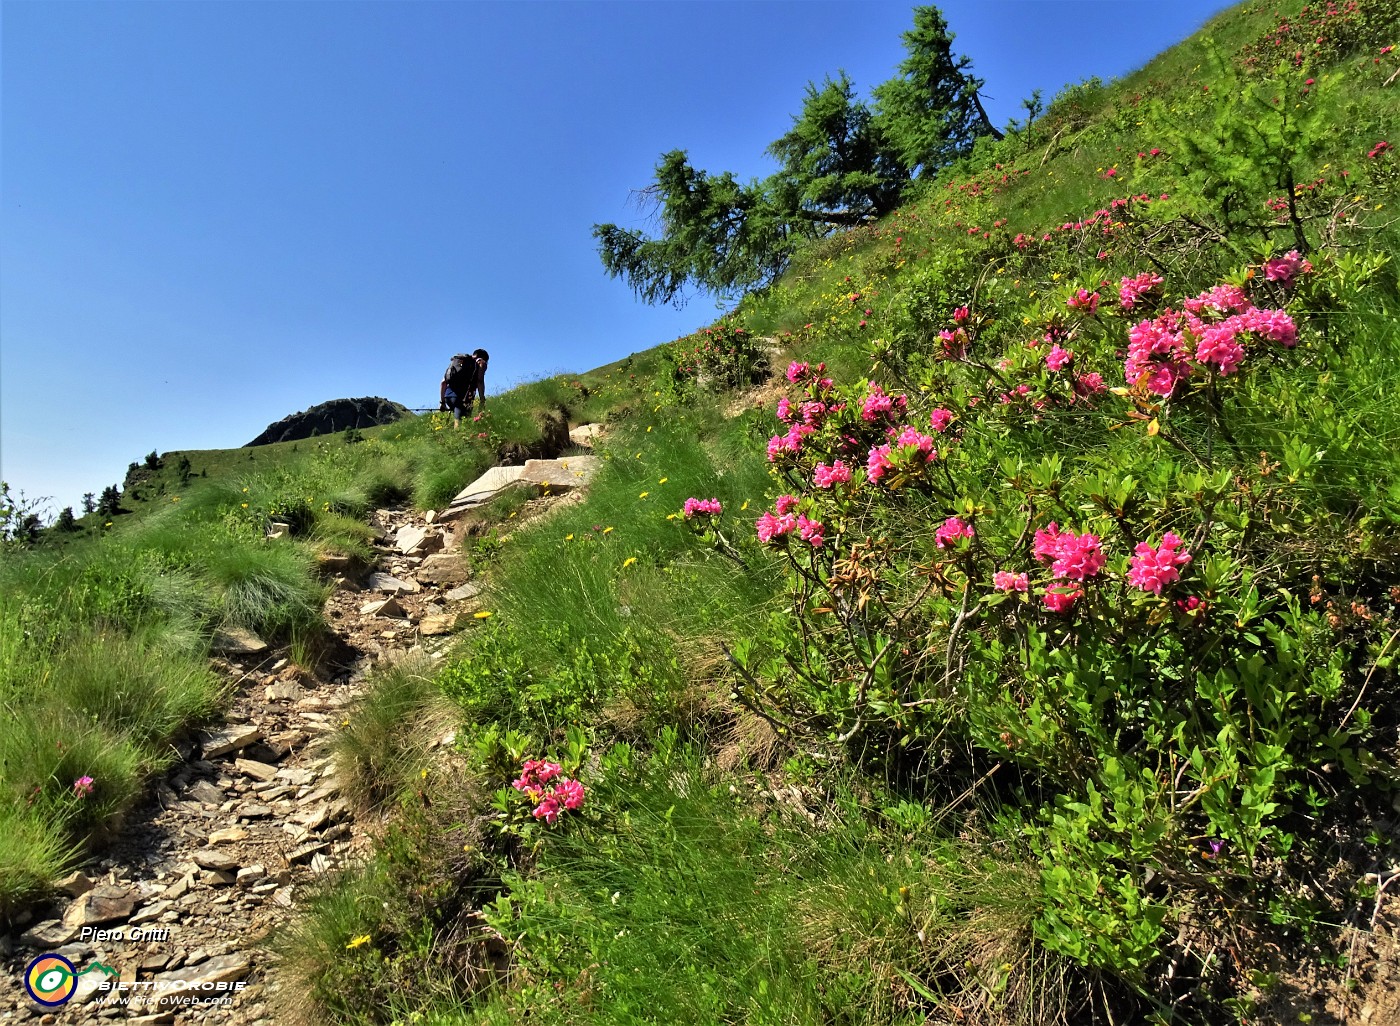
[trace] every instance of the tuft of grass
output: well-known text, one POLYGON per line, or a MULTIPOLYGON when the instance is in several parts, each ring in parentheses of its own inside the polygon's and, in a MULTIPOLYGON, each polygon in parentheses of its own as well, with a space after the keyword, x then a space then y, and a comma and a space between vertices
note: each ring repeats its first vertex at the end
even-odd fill
POLYGON ((408 658, 379 668, 372 677, 368 690, 336 735, 333 748, 341 784, 347 797, 363 808, 373 809, 397 798, 418 785, 431 749, 455 724, 455 711, 434 683, 434 667, 424 659, 408 658))

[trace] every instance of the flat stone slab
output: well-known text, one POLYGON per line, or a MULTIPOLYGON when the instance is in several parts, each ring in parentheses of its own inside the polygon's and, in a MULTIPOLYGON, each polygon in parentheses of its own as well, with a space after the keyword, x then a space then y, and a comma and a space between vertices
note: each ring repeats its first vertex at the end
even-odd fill
POLYGON ((404 580, 382 572, 375 572, 368 575, 364 582, 364 586, 366 590, 394 593, 414 593, 420 591, 420 587, 416 582, 404 580))
MULTIPOLYGON (((208 995, 215 992, 210 989, 220 983, 232 983, 244 978, 251 971, 251 963, 245 954, 234 953, 212 958, 196 966, 178 971, 160 974, 153 978, 164 985, 160 989, 160 1004, 177 1005, 185 995, 208 995)), ((224 993, 234 993, 230 990, 224 993)))
POLYGON ((216 758, 242 749, 261 739, 263 735, 259 727, 252 725, 235 725, 217 731, 205 733, 202 737, 202 747, 205 758, 216 758))
POLYGON ((569 433, 570 441, 577 445, 591 447, 594 440, 603 434, 603 425, 595 423, 590 423, 573 428, 569 433))
POLYGON ((444 585, 458 585, 464 583, 470 575, 470 570, 458 555, 438 553, 427 556, 415 574, 415 579, 421 583, 444 585))
POLYGON ((392 596, 385 599, 370 602, 359 608, 362 616, 380 616, 390 618, 403 618, 406 614, 397 599, 392 596))
POLYGON ((211 652, 223 655, 254 655, 264 653, 268 648, 267 643, 250 631, 234 626, 215 631, 211 644, 211 652))
POLYGON ((130 888, 114 885, 100 885, 82 895, 65 910, 62 918, 64 923, 70 926, 93 926, 124 919, 130 916, 140 898, 138 893, 130 888))
POLYGON ((480 588, 474 584, 468 583, 462 585, 447 592, 444 597, 449 601, 457 602, 464 601, 474 598, 479 594, 480 588))
POLYGON ((541 491, 547 490, 552 493, 558 493, 587 485, 602 462, 599 456, 584 455, 551 460, 528 460, 519 479, 521 483, 535 486, 541 491))
POLYGON ((497 466, 489 469, 455 496, 449 505, 449 510, 457 510, 485 503, 503 490, 519 480, 524 471, 524 467, 509 467, 497 466))

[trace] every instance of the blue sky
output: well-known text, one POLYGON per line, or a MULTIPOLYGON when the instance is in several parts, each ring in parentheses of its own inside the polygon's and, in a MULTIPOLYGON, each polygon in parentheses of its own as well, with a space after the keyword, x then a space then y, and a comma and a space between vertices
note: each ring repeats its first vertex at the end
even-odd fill
MULTIPOLYGON (((628 191, 646 185, 661 152, 686 148, 697 167, 755 178, 773 170, 762 150, 786 130, 808 83, 846 69, 863 95, 895 72, 913 5, 879 2, 466 3, 462 2, 68 2, 0 1, 0 474, 14 487, 63 507, 122 478, 127 464, 151 451, 240 446, 280 417, 331 398, 379 394, 412 407, 435 405, 438 380, 451 353, 483 346, 493 353, 488 389, 559 371, 582 371, 684 334, 715 319, 715 303, 698 297, 681 310, 647 307, 602 272, 589 229, 602 221, 641 224, 628 191)), ((1000 125, 1020 113, 1021 98, 1096 74, 1109 79, 1134 69, 1229 5, 1213 0, 959 0, 941 5, 1000 125)))

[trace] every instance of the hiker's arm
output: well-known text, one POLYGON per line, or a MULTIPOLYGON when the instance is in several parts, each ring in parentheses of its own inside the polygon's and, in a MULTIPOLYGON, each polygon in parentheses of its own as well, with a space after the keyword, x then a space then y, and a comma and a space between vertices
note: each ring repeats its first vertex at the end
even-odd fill
POLYGON ((478 378, 477 390, 481 405, 484 407, 486 399, 486 394, 484 380, 484 371, 482 371, 478 378))
POLYGON ((447 381, 445 377, 440 383, 440 410, 446 410, 446 401, 447 381))

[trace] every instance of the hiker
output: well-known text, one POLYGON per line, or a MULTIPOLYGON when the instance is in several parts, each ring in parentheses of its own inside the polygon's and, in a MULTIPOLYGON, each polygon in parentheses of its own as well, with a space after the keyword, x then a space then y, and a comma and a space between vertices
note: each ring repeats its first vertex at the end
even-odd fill
POLYGON ((481 408, 485 406, 484 376, 489 360, 489 354, 486 350, 478 348, 471 354, 458 354, 454 355, 443 377, 440 387, 440 410, 453 413, 454 428, 460 427, 462 415, 470 414, 475 400, 479 397, 481 408))

